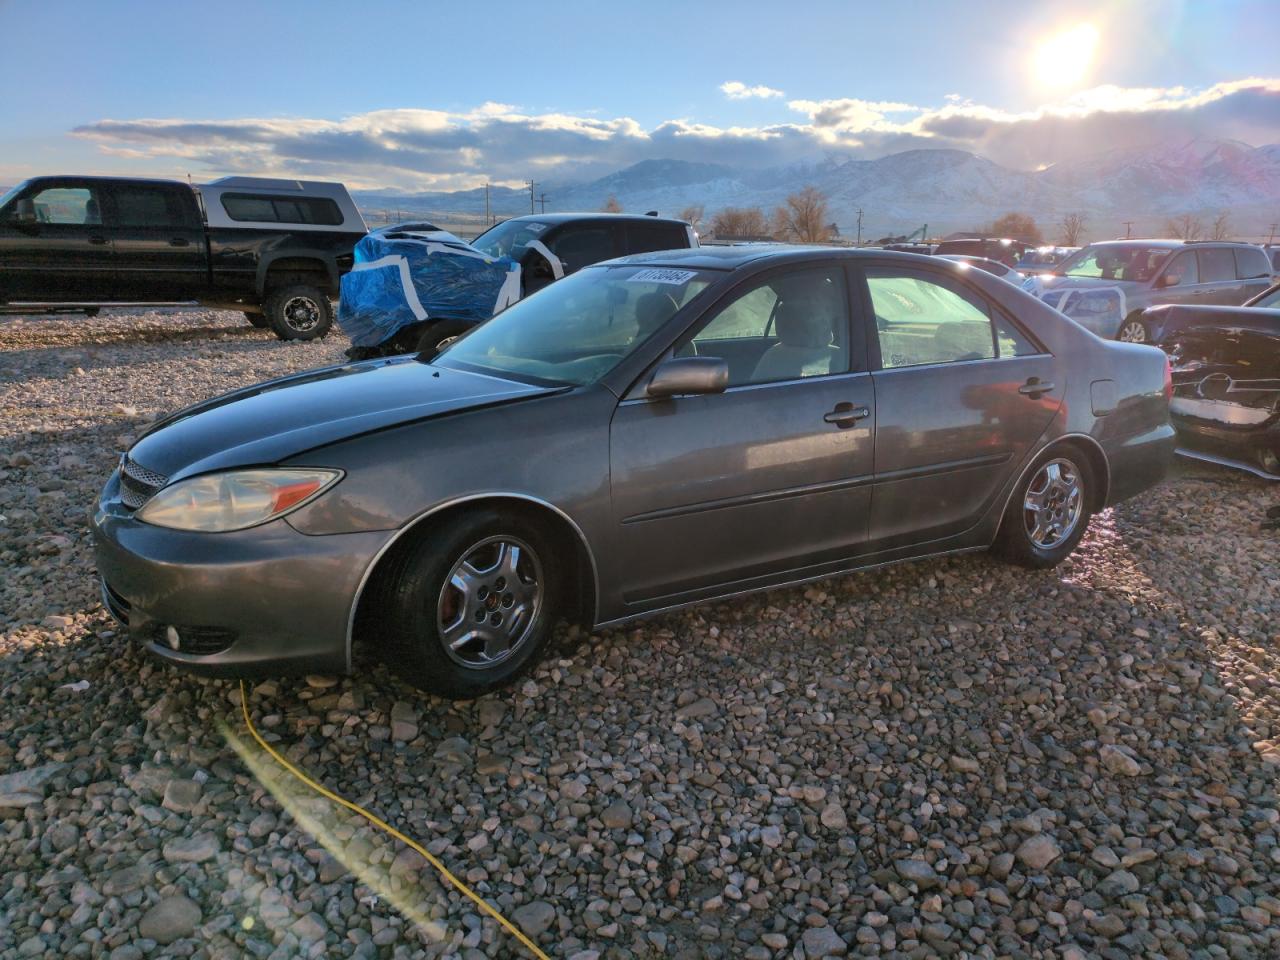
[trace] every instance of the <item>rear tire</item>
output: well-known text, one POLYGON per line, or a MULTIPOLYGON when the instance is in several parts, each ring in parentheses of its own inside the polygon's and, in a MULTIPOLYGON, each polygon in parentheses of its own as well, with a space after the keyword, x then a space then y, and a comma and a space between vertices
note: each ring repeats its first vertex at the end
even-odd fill
POLYGON ((244 315, 251 326, 260 329, 264 329, 270 326, 269 320, 263 312, 259 312, 244 311, 244 315))
POLYGON ((485 508, 447 520, 411 548, 391 574, 385 612, 390 666, 409 684, 430 693, 453 699, 470 699, 511 683, 538 662, 552 635, 565 577, 551 537, 534 521, 485 508))
POLYGON ((434 355, 454 340, 471 329, 472 325, 457 321, 439 320, 428 324, 419 337, 417 344, 417 352, 434 355))
POLYGON ((1088 460, 1075 446, 1059 446, 1042 454, 1019 481, 1011 497, 992 548, 995 553, 1011 563, 1033 569, 1046 569, 1056 566, 1072 553, 1086 532, 1091 517, 1090 500, 1093 494, 1093 473, 1088 460))
POLYGON ((263 306, 264 314, 270 327, 279 339, 288 341, 293 340, 309 341, 325 337, 331 328, 334 320, 332 306, 326 294, 318 288, 307 285, 292 285, 270 292, 263 306))
POLYGON ((1122 323, 1116 337, 1118 341, 1135 343, 1150 344, 1153 340, 1151 332, 1139 315, 1135 313, 1126 318, 1122 323))

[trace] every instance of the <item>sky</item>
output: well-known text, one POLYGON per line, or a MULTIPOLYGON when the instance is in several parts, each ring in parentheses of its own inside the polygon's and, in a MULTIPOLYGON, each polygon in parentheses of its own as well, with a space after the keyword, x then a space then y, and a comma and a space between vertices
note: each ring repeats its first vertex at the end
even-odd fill
POLYGON ((235 173, 343 180, 353 187, 452 191, 482 184, 586 180, 646 159, 680 159, 756 169, 844 156, 874 158, 917 147, 962 148, 1016 169, 1036 169, 1118 149, 1212 137, 1261 145, 1280 142, 1280 0, 1118 0, 1041 3, 1030 0, 699 2, 500 4, 404 2, 247 2, 0 0, 0 185, 45 172, 191 176, 196 182, 235 173))

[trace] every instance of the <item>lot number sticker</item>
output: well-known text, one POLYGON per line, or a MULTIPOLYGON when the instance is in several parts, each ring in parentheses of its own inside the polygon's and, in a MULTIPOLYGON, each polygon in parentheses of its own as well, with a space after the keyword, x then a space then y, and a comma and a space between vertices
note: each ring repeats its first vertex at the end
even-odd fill
POLYGON ((675 285, 683 285, 696 276, 696 271, 691 271, 668 269, 645 269, 637 272, 629 278, 627 282, 645 282, 675 285))

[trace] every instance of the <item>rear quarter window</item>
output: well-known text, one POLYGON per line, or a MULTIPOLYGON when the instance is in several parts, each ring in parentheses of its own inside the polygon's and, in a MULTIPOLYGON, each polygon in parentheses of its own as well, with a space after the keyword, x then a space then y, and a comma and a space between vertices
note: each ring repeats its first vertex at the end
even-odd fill
POLYGON ((1265 278, 1269 276, 1271 269, 1267 256, 1263 251, 1243 248, 1238 248, 1233 251, 1235 258, 1237 279, 1243 280, 1265 278))
POLYGON ((231 219, 238 222, 265 222, 335 226, 343 224, 343 216, 337 204, 332 199, 311 197, 281 197, 266 195, 234 194, 223 194, 221 198, 222 206, 231 219))
POLYGON ((686 248, 689 244, 688 235, 682 224, 632 222, 627 225, 627 234, 626 253, 631 254, 686 248))

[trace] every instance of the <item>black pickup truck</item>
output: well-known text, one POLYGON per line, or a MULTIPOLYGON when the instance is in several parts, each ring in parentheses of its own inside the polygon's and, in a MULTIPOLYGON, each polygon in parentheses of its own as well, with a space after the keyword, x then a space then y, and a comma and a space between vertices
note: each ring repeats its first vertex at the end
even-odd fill
POLYGON ((176 181, 54 175, 26 180, 0 198, 0 307, 6 312, 98 311, 99 306, 186 303, 243 311, 254 326, 269 327, 283 340, 310 340, 326 335, 334 320, 331 299, 339 296, 339 278, 353 266, 353 246, 368 231, 343 184, 231 176, 199 187, 176 181))

